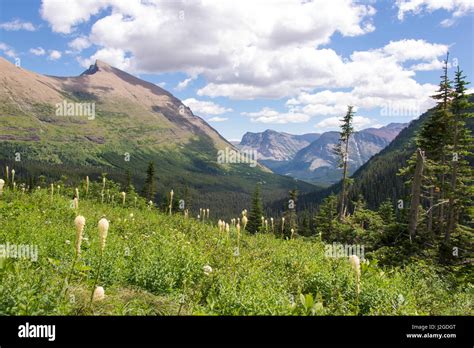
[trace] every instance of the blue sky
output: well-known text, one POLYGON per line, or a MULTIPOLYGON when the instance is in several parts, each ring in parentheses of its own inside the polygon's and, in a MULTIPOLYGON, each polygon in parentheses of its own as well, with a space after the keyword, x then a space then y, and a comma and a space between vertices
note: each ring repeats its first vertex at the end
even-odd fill
POLYGON ((19 57, 23 68, 50 75, 67 76, 78 75, 97 58, 151 82, 161 85, 183 101, 228 139, 240 139, 245 132, 271 129, 299 134, 337 129, 338 121, 349 103, 357 107, 356 128, 376 127, 393 122, 408 122, 433 104, 429 97, 436 88, 446 50, 450 52, 450 73, 458 63, 471 80, 473 75, 473 20, 474 2, 470 0, 327 1, 269 0, 235 2, 218 0, 167 1, 111 0, 0 0, 0 55, 13 62, 19 57))

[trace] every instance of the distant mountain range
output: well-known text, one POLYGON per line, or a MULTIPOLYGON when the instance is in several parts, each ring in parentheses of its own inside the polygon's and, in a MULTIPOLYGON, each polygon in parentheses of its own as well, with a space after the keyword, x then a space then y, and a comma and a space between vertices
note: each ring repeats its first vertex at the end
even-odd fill
MULTIPOLYGON (((238 147, 242 149, 253 149, 257 150, 260 162, 277 173, 319 184, 332 184, 341 179, 341 172, 337 167, 338 160, 334 152, 334 147, 339 139, 339 133, 334 131, 320 133, 313 133, 301 135, 295 135, 268 130, 261 133, 245 133, 238 147)), ((351 174, 389 144, 407 124, 399 123, 393 123, 380 128, 368 128, 354 133, 350 139, 349 148, 349 173, 351 174)))
POLYGON ((264 166, 251 167, 247 164, 218 163, 218 150, 236 148, 207 123, 168 91, 111 66, 104 62, 98 61, 78 77, 57 77, 41 75, 16 66, 7 60, 0 58, 0 162, 0 172, 7 165, 16 170, 18 180, 34 182, 41 175, 47 176, 48 180, 58 180, 62 177, 74 183, 88 175, 94 181, 104 172, 108 173, 108 177, 122 183, 126 182, 126 172, 130 172, 138 191, 142 187, 147 166, 150 161, 155 162, 157 195, 156 199, 159 203, 172 188, 180 198, 186 189, 195 208, 206 207, 213 209, 214 214, 225 214, 222 209, 238 212, 250 201, 250 195, 257 182, 263 182, 267 200, 287 195, 288 190, 297 187, 305 192, 315 190, 315 186, 273 173, 264 166), (93 106, 94 115, 86 115, 77 106, 93 106))
POLYGON ((259 159, 263 160, 284 161, 290 160, 295 156, 297 152, 309 145, 314 141, 319 138, 320 134, 316 133, 312 133, 301 135, 294 135, 287 133, 270 130, 259 133, 253 133, 249 132, 245 133, 239 145, 240 148, 245 149, 255 149, 258 151, 259 159))

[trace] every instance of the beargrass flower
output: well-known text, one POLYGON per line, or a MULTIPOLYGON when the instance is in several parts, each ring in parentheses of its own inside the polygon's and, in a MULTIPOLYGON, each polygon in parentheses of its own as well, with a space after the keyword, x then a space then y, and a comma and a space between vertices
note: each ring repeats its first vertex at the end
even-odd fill
POLYGON ((203 268, 204 274, 207 276, 209 276, 213 271, 212 267, 209 265, 205 265, 203 268))
POLYGON ((83 232, 86 220, 85 220, 84 216, 80 215, 76 217, 74 222, 76 227, 76 254, 79 255, 81 251, 81 245, 83 237, 83 232))
POLYGON ((105 291, 103 287, 101 286, 97 286, 94 291, 93 296, 93 301, 99 301, 104 299, 105 297, 105 291))
POLYGON ((361 273, 360 264, 360 260, 358 256, 356 255, 352 255, 349 257, 349 261, 353 270, 355 274, 356 280, 356 291, 358 295, 360 292, 360 279, 361 273))
POLYGON ((243 229, 244 229, 245 231, 246 227, 248 220, 246 215, 245 214, 242 218, 243 229))
POLYGON ((170 192, 170 196, 169 211, 170 216, 172 213, 172 208, 173 200, 174 192, 172 189, 170 192))
POLYGON ((99 221, 98 226, 99 232, 99 236, 101 251, 103 252, 105 248, 106 240, 109 227, 109 223, 107 219, 103 218, 100 220, 99 221))

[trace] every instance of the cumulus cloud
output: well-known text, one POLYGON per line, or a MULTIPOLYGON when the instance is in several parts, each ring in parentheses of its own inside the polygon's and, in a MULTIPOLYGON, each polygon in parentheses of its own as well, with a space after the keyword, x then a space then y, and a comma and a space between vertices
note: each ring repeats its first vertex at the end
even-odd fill
POLYGON ((9 31, 20 31, 18 30, 34 31, 36 30, 35 26, 30 22, 26 22, 19 19, 12 20, 14 21, 0 23, 0 29, 3 29, 9 31))
POLYGON ((309 121, 310 117, 304 113, 296 112, 279 112, 270 108, 266 107, 256 112, 245 112, 241 113, 242 115, 250 118, 251 122, 255 122, 276 124, 297 123, 303 123, 309 121))
MULTIPOLYGON (((190 108, 193 112, 197 114, 208 115, 218 115, 233 111, 231 108, 226 108, 215 103, 210 101, 206 101, 198 100, 194 98, 189 98, 185 100, 184 99, 183 103, 190 108)), ((215 118, 215 120, 219 118, 215 118)))
POLYGON ((13 58, 17 57, 17 54, 13 48, 6 44, 2 42, 0 42, 0 51, 7 56, 13 58))
POLYGON ((92 15, 98 14, 100 10, 106 8, 111 1, 97 0, 75 0, 71 1, 55 0, 43 0, 40 10, 40 13, 43 19, 49 22, 53 31, 65 34, 71 33, 74 26, 81 23, 89 20, 92 15))
POLYGON ((208 121, 213 122, 223 122, 228 120, 229 119, 225 117, 221 117, 215 116, 217 117, 213 117, 208 120, 208 121))
POLYGON ((85 49, 90 47, 92 45, 91 44, 87 37, 81 36, 79 37, 78 37, 68 43, 68 46, 76 52, 80 52, 85 49))
POLYGON ((434 104, 430 97, 436 91, 437 86, 429 83, 421 84, 414 79, 415 71, 439 69, 442 64, 440 60, 447 52, 449 46, 429 43, 423 40, 401 40, 391 42, 381 48, 368 51, 354 51, 349 60, 340 65, 339 74, 335 76, 332 86, 343 88, 344 91, 325 90, 313 93, 303 91, 297 96, 288 100, 286 104, 294 110, 299 111, 311 116, 321 116, 340 115, 344 114, 347 105, 353 105, 366 110, 381 108, 389 110, 386 116, 390 116, 390 110, 405 110, 406 116, 415 117, 434 104), (406 62, 410 62, 410 66, 405 68, 406 62))
POLYGON ((452 13, 452 17, 443 20, 440 24, 445 27, 453 25, 455 23, 456 19, 469 14, 474 11, 474 2, 471 0, 397 0, 396 5, 398 8, 398 19, 402 21, 407 13, 419 14, 426 11, 431 12, 438 10, 444 10, 452 13))
POLYGON ((136 72, 131 63, 130 58, 126 56, 126 52, 121 49, 109 48, 105 48, 99 50, 89 58, 84 59, 80 57, 77 58, 78 62, 84 67, 87 68, 91 65, 95 63, 96 60, 101 60, 117 68, 122 70, 126 70, 132 72, 136 72))
MULTIPOLYGON (((346 58, 326 46, 334 34, 345 36, 360 36, 375 30, 372 21, 376 11, 369 3, 346 0, 325 1, 279 0, 277 7, 264 0, 234 2, 199 0, 155 1, 71 0, 66 3, 61 0, 43 0, 41 15, 57 33, 71 33, 82 23, 94 20, 87 36, 89 43, 98 47, 97 51, 89 57, 79 57, 78 61, 86 68, 98 58, 124 70, 145 73, 182 72, 189 76, 176 86, 177 90, 186 88, 196 78, 200 78, 207 83, 196 92, 198 96, 240 99, 273 98, 291 98, 287 104, 292 107, 287 113, 266 108, 245 114, 253 121, 271 123, 305 122, 314 116, 334 116, 344 114, 347 103, 369 109, 383 107, 389 103, 418 106, 421 111, 431 105, 429 97, 437 86, 415 82, 415 72, 437 69, 448 48, 442 44, 410 39, 393 41, 382 47, 366 51, 356 51, 346 58)), ((412 7, 401 4, 410 1, 400 1, 396 3, 403 13, 420 11, 427 6, 412 7)), ((456 6, 449 10, 456 13, 456 6)))
POLYGON ((61 58, 62 54, 60 51, 56 50, 50 50, 49 53, 48 59, 53 60, 57 60, 61 58))
POLYGON ((196 77, 189 77, 191 78, 187 78, 184 80, 179 82, 175 88, 175 90, 180 91, 186 89, 188 86, 196 77))
MULTIPOLYGON (((340 130, 341 122, 342 117, 331 117, 323 120, 317 123, 315 126, 319 131, 340 130)), ((353 121, 353 126, 355 130, 359 130, 371 127, 372 128, 378 128, 383 125, 377 123, 377 121, 366 117, 360 116, 354 116, 353 121)))
POLYGON ((31 53, 37 56, 40 56, 45 55, 46 51, 41 47, 36 47, 38 48, 32 48, 28 51, 31 53))
POLYGON ((429 60, 446 54, 448 49, 448 45, 428 43, 424 40, 403 39, 405 40, 394 41, 390 41, 390 43, 384 46, 383 50, 386 54, 394 57, 400 62, 404 62, 408 60, 429 60))
MULTIPOLYGON (((312 86, 314 80, 328 80, 331 70, 338 68, 332 62, 337 55, 333 50, 316 49, 316 47, 329 43, 332 35, 338 33, 344 36, 357 36, 373 31, 374 27, 371 22, 375 12, 373 7, 348 0, 324 1, 279 0, 277 7, 271 2, 263 0, 234 2, 198 0, 194 1, 146 1, 72 0, 66 4, 57 0, 43 0, 41 12, 44 19, 48 21, 54 31, 70 34, 78 24, 88 21, 102 10, 107 9, 92 25, 88 36, 91 42, 102 50, 121 50, 129 58, 128 69, 149 73, 172 72, 184 72, 190 76, 202 75, 208 83, 198 94, 210 96, 225 95, 233 98, 280 97, 297 92, 302 88, 312 86)), ((89 58, 81 58, 84 63, 89 58)))

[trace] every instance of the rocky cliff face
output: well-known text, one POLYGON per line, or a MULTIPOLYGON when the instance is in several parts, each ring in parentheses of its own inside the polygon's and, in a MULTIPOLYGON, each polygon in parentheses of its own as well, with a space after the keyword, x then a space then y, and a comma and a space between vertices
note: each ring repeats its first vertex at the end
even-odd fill
MULTIPOLYGON (((335 182, 340 179, 340 172, 337 157, 334 153, 334 146, 339 142, 339 133, 334 131, 320 134, 294 135, 267 130, 262 133, 245 133, 240 146, 243 148, 247 147, 257 149, 261 162, 274 171, 278 173, 313 182, 326 184, 335 182)), ((370 128, 354 133, 350 140, 349 147, 349 172, 352 173, 390 143, 407 124, 393 123, 384 127, 378 128, 370 128)))

